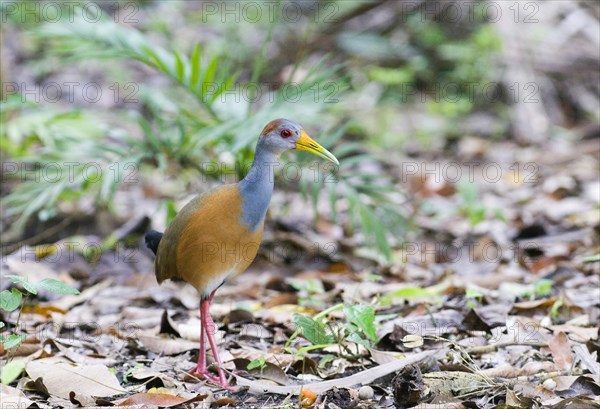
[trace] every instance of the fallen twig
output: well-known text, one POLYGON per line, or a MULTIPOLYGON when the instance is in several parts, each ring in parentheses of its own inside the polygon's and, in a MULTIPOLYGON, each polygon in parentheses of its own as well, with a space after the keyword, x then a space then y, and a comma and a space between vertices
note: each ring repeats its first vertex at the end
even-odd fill
POLYGON ((438 354, 443 354, 448 350, 446 349, 431 351, 426 351, 404 358, 393 361, 383 365, 378 366, 344 378, 302 385, 291 385, 287 386, 271 385, 247 379, 237 375, 233 374, 237 381, 237 386, 245 386, 249 387, 249 391, 255 393, 273 393, 282 395, 295 394, 299 392, 301 388, 306 388, 316 393, 321 393, 336 387, 342 388, 371 383, 377 379, 399 370, 408 365, 419 363, 426 359, 438 354))
POLYGON ((541 342, 527 342, 527 343, 512 341, 505 342, 500 342, 483 346, 469 347, 463 348, 466 353, 475 355, 489 353, 494 352, 501 348, 512 346, 526 346, 543 347, 547 347, 547 343, 541 342))

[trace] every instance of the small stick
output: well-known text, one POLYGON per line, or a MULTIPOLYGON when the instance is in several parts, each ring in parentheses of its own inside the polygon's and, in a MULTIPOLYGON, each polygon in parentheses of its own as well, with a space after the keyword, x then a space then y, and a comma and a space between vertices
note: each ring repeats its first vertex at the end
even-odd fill
POLYGON ((493 344, 482 346, 472 347, 468 347, 464 348, 464 351, 469 354, 473 354, 475 355, 489 353, 493 352, 501 348, 512 346, 524 346, 547 347, 549 344, 542 342, 533 342, 521 343, 514 341, 508 341, 506 342, 501 342, 493 344))
POLYGON ((444 348, 439 350, 422 352, 375 367, 344 378, 301 385, 291 385, 287 386, 271 385, 247 379, 233 374, 237 381, 237 386, 248 386, 250 391, 256 393, 273 393, 283 395, 294 394, 298 392, 299 388, 306 388, 316 393, 321 393, 336 387, 341 388, 370 383, 377 379, 399 370, 408 365, 419 363, 426 359, 439 354, 445 354, 448 349, 444 348))

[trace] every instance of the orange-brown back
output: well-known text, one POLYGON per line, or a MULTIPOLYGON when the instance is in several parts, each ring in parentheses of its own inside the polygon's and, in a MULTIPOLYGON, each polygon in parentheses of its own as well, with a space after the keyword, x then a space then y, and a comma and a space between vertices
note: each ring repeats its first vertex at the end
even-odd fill
POLYGON ((156 275, 159 282, 172 278, 178 277, 193 285, 203 296, 207 296, 229 277, 237 275, 246 270, 256 256, 261 241, 264 224, 253 233, 242 221, 242 197, 237 185, 233 184, 217 188, 195 198, 182 209, 167 229, 159 245, 156 260, 156 275))

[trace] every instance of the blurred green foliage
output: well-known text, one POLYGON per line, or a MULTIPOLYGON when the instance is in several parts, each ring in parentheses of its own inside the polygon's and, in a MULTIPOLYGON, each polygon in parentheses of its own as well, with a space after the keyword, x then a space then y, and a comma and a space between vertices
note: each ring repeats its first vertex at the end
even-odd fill
MULTIPOLYGON (((337 47, 346 54, 343 65, 317 51, 321 34, 336 27, 336 20, 309 19, 301 31, 278 18, 225 23, 216 16, 207 18, 197 9, 188 9, 185 2, 175 2, 166 15, 155 12, 162 7, 160 3, 138 2, 140 9, 153 8, 136 28, 105 18, 92 24, 82 18, 82 13, 67 6, 60 21, 33 23, 44 16, 24 18, 12 12, 7 20, 21 35, 29 53, 25 64, 40 78, 64 69, 81 71, 94 61, 111 61, 102 65, 105 78, 136 85, 137 106, 114 105, 106 109, 31 102, 21 95, 3 96, 0 108, 2 153, 32 169, 78 160, 71 172, 50 173, 52 184, 33 179, 14 180, 9 194, 1 201, 14 228, 21 228, 32 216, 44 220, 59 216, 58 203, 75 203, 85 197, 93 197, 96 208, 111 209, 114 194, 126 181, 131 166, 146 172, 155 166, 161 174, 176 176, 187 170, 216 177, 236 171, 241 178, 252 155, 256 136, 269 120, 280 117, 292 117, 307 126, 320 125, 319 141, 340 159, 340 169, 325 166, 318 178, 302 177, 299 187, 318 215, 320 198, 327 197, 330 217, 344 224, 347 234, 357 237, 357 243, 377 250, 385 262, 391 260, 392 249, 412 223, 400 204, 407 200, 394 185, 393 177, 382 172, 376 155, 368 147, 400 148, 407 140, 389 130, 397 110, 414 102, 414 97, 401 88, 409 84, 424 92, 443 85, 487 82, 495 76, 493 57, 500 43, 488 24, 478 20, 462 31, 433 20, 424 22, 410 15, 402 26, 409 40, 401 44, 388 32, 342 31, 335 36, 337 47), (183 18, 188 25, 201 24, 212 36, 201 44, 192 36, 182 36, 172 19, 183 18), (379 110, 359 111, 351 104, 369 94, 368 84, 378 85, 382 91, 374 97, 379 110), (100 165, 97 180, 90 184, 90 162, 100 165), (274 43, 286 55, 285 60, 267 52, 274 43), (199 165, 212 160, 226 165, 216 170, 199 165), (290 102, 288 84, 302 96, 290 102), (284 42, 294 40, 299 49, 287 50, 284 42), (232 98, 240 89, 247 91, 247 98, 232 98), (253 88, 254 84, 274 84, 260 90, 253 88), (268 93, 270 98, 256 98, 259 91, 268 93), (171 82, 156 80, 157 73, 171 82), (288 75, 278 76, 285 67, 288 75)), ((447 135, 457 137, 457 122, 486 103, 476 98, 464 98, 465 89, 457 88, 451 97, 427 103, 428 113, 448 120, 447 135)), ((364 6, 361 2, 332 1, 340 18, 364 6)), ((426 142, 434 133, 424 129, 415 131, 415 137, 426 142)), ((172 199, 164 200, 170 219, 175 209, 172 199)), ((299 154, 299 161, 312 168, 312 158, 299 154)), ((0 7, 4 12, 10 3, 2 1, 0 7)), ((119 89, 124 95, 131 90, 119 89)))

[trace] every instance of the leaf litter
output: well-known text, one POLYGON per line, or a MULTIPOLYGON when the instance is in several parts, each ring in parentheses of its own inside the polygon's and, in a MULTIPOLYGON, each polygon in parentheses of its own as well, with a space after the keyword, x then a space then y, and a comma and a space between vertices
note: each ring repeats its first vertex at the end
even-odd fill
MULTIPOLYGON (((312 224, 307 219, 285 233, 266 234, 263 250, 251 269, 217 293, 212 310, 218 327, 217 337, 228 373, 239 389, 235 392, 216 389, 186 373, 198 357, 199 322, 198 299, 189 286, 174 282, 158 287, 152 273, 152 257, 136 242, 137 270, 128 269, 127 277, 119 277, 121 259, 102 259, 102 274, 94 274, 94 265, 77 260, 79 270, 65 268, 63 259, 18 262, 19 252, 8 256, 6 274, 23 275, 31 283, 45 282, 56 287, 56 280, 74 284, 81 293, 61 296, 43 290, 19 309, 20 299, 3 297, 2 334, 14 331, 26 335, 17 348, 0 348, 3 371, 2 399, 25 407, 110 405, 153 405, 161 407, 280 407, 286 402, 318 408, 337 407, 437 407, 594 407, 600 398, 599 375, 600 260, 597 215, 588 211, 598 204, 584 196, 555 196, 552 178, 532 184, 479 185, 480 195, 504 210, 504 222, 489 216, 474 225, 465 222, 464 188, 451 185, 438 192, 409 179, 401 188, 428 205, 415 210, 416 224, 422 228, 416 241, 396 248, 391 264, 380 265, 347 243, 339 246, 336 256, 318 267, 304 258, 288 261, 266 250, 277 246, 277 240, 286 240, 309 251, 301 232, 312 224)), ((320 229, 310 231, 311 243, 343 242, 346 238, 322 220, 320 229)), ((267 230, 276 230, 286 216, 274 205, 267 230)), ((592 183, 594 176, 585 172, 574 177, 582 183, 592 183)), ((1 291, 22 288, 3 279, 1 291)), ((540 158, 540 172, 547 172, 540 158)), ((280 195, 273 200, 292 200, 280 195)))

